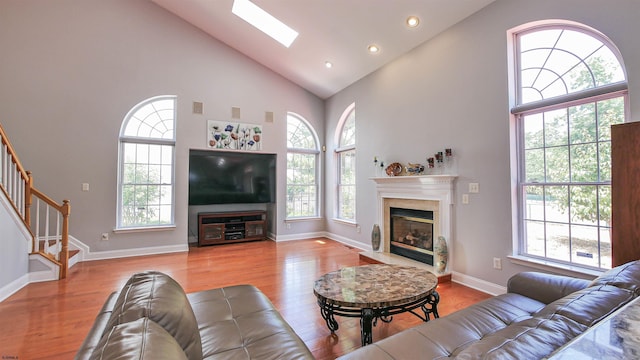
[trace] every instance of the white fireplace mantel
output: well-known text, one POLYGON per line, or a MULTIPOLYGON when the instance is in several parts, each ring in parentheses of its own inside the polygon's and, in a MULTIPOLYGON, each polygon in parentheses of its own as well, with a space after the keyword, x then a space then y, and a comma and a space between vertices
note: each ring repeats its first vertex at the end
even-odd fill
POLYGON ((444 237, 449 245, 449 263, 447 273, 450 272, 451 266, 452 245, 453 241, 452 235, 453 213, 452 209, 455 201, 454 187, 457 176, 453 175, 420 175, 416 176, 376 177, 370 179, 376 183, 377 207, 377 214, 376 223, 380 225, 382 237, 380 255, 389 256, 389 233, 385 226, 385 201, 390 199, 394 201, 409 200, 428 201, 436 206, 439 215, 438 228, 434 228, 434 235, 438 234, 444 237))

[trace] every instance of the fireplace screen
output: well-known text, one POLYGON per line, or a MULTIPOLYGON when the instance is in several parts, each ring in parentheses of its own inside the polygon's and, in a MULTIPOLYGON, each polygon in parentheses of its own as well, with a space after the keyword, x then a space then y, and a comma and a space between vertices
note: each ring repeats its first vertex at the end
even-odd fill
POLYGON ((391 238, 390 245, 390 251, 395 254, 403 256, 432 265, 433 265, 433 212, 409 209, 391 208, 390 231, 391 238))

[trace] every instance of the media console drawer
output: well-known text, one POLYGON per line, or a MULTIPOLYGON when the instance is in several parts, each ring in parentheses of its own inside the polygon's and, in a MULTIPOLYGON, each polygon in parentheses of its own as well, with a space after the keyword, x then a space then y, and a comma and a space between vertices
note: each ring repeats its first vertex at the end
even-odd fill
POLYGON ((244 211, 242 212, 207 212, 198 214, 198 226, 199 230, 198 237, 198 246, 261 240, 264 240, 266 235, 266 211, 244 211))

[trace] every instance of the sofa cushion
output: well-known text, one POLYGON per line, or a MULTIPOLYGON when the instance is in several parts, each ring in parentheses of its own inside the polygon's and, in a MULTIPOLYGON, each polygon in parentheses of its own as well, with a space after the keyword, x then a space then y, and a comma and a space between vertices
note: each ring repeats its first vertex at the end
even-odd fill
POLYGON ((632 291, 636 292, 636 296, 640 294, 640 261, 633 261, 628 263, 615 267, 599 276, 591 282, 590 286, 609 285, 615 286, 632 290, 632 291))
POLYGON ((473 360, 471 359, 500 360, 542 359, 547 356, 587 329, 589 327, 556 314, 546 318, 533 318, 514 323, 507 327, 485 337, 480 341, 473 343, 458 354, 457 359, 473 360))
POLYGON ((203 291, 187 295, 199 324, 199 329, 202 341, 202 350, 204 359, 244 359, 267 358, 296 359, 314 359, 304 343, 276 310, 267 297, 255 287, 250 285, 238 285, 222 288, 203 291))
POLYGON ((544 303, 548 304, 571 293, 585 288, 591 285, 588 280, 569 277, 565 276, 548 274, 536 272, 521 272, 511 277, 508 281, 507 286, 508 292, 513 293, 517 293, 524 296, 535 299, 544 303))
POLYGON ((534 316, 542 318, 549 317, 557 314, 589 327, 595 324, 634 298, 633 292, 629 290, 609 285, 604 285, 600 286, 593 286, 570 294, 548 305, 534 316))
POLYGON ((124 286, 120 293, 115 305, 110 319, 105 329, 105 335, 112 328, 117 325, 133 321, 143 317, 148 317, 162 327, 175 338, 190 359, 202 359, 202 346, 196 318, 182 287, 168 275, 155 271, 148 271, 133 275, 124 286))
POLYGON ((125 360, 129 359, 134 360, 148 359, 152 360, 159 359, 174 359, 178 360, 187 358, 182 348, 171 335, 165 329, 148 318, 139 318, 138 320, 117 325, 111 328, 102 338, 94 350, 90 358, 92 360, 112 359, 125 360))
POLYGON ((370 360, 385 359, 434 359, 454 357, 479 340, 516 322, 528 319, 546 305, 518 294, 507 293, 479 302, 464 309, 406 330, 374 343, 363 348, 354 353, 345 355, 339 359, 364 359, 370 360))

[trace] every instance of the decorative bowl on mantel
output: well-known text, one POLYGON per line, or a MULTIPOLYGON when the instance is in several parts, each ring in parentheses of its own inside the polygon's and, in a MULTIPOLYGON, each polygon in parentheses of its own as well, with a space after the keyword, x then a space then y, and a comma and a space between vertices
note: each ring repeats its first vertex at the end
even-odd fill
POLYGON ((386 174, 389 176, 396 176, 400 175, 403 169, 402 164, 398 163, 399 162, 395 162, 391 164, 385 169, 386 174))

